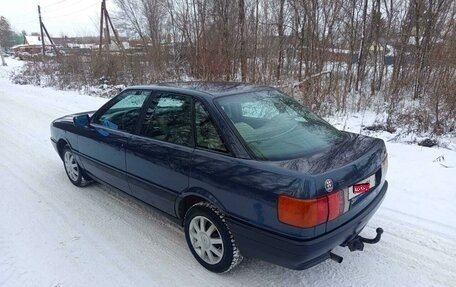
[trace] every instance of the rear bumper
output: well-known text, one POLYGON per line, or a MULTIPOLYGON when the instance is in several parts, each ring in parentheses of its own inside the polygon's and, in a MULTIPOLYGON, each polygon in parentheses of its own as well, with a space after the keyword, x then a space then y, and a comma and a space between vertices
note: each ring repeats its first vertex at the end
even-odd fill
POLYGON ((381 190, 375 199, 362 211, 351 220, 338 228, 315 238, 305 240, 301 240, 289 238, 266 231, 230 218, 226 218, 229 227, 233 235, 242 254, 248 257, 256 258, 289 268, 299 270, 309 268, 325 260, 330 258, 330 251, 337 246, 342 244, 354 238, 364 227, 379 207, 385 196, 389 184, 385 181, 381 190))

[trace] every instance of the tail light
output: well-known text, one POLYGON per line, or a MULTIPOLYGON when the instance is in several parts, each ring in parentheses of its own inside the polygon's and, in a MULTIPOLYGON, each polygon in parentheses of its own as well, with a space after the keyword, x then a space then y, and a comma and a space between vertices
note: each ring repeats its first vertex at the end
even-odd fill
POLYGON ((300 199, 283 195, 279 196, 278 201, 278 218, 282 223, 305 228, 313 227, 334 219, 343 214, 345 209, 344 192, 342 191, 337 191, 328 195, 314 199, 300 199))
POLYGON ((332 220, 344 213, 345 207, 344 191, 340 191, 334 192, 327 196, 328 200, 328 221, 332 220))

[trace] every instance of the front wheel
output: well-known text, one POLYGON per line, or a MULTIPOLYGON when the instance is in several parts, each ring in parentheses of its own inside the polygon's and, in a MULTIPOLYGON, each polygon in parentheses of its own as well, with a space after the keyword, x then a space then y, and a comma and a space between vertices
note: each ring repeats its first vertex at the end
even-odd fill
POLYGON ((83 172, 83 171, 77 162, 72 151, 71 150, 68 145, 63 148, 62 157, 66 173, 70 181, 75 185, 79 187, 83 187, 87 185, 88 184, 88 180, 84 177, 83 172))
POLYGON ((193 255, 201 265, 210 271, 218 273, 228 272, 242 261, 242 256, 237 247, 234 239, 226 224, 223 216, 221 212, 213 206, 206 202, 202 202, 194 205, 187 212, 184 221, 185 234, 187 243, 193 255))

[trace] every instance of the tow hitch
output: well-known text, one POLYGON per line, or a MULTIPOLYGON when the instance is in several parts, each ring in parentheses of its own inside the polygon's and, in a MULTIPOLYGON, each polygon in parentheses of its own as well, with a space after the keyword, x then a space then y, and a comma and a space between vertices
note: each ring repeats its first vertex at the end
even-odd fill
POLYGON ((342 246, 348 246, 349 250, 353 252, 354 251, 362 251, 364 248, 364 243, 371 244, 375 244, 379 242, 380 241, 383 230, 382 228, 377 228, 376 230, 376 234, 375 238, 371 239, 367 238, 357 235, 356 237, 345 244, 342 246))
MULTIPOLYGON (((377 228, 376 231, 376 235, 375 237, 371 239, 363 237, 359 235, 358 235, 349 241, 341 245, 343 247, 348 247, 350 251, 363 251, 364 247, 364 243, 369 244, 374 244, 378 243, 381 239, 381 236, 383 232, 383 228, 377 228)), ((331 259, 339 263, 341 263, 343 259, 342 257, 335 254, 331 252, 330 255, 330 259, 331 259)))

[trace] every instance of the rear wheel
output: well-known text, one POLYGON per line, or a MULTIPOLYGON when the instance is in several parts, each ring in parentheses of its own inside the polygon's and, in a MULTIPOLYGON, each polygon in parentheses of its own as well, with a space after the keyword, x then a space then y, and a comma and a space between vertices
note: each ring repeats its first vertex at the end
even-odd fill
POLYGON ((227 272, 239 264, 242 260, 242 256, 237 247, 234 239, 226 224, 223 216, 221 212, 213 206, 206 202, 202 202, 194 205, 187 212, 184 221, 185 234, 187 243, 193 255, 201 265, 210 271, 218 273, 227 272))
POLYGON ((83 171, 77 162, 73 153, 67 144, 63 149, 62 153, 62 157, 66 173, 70 181, 75 185, 79 187, 83 187, 87 185, 88 181, 85 176, 84 178, 83 171))

